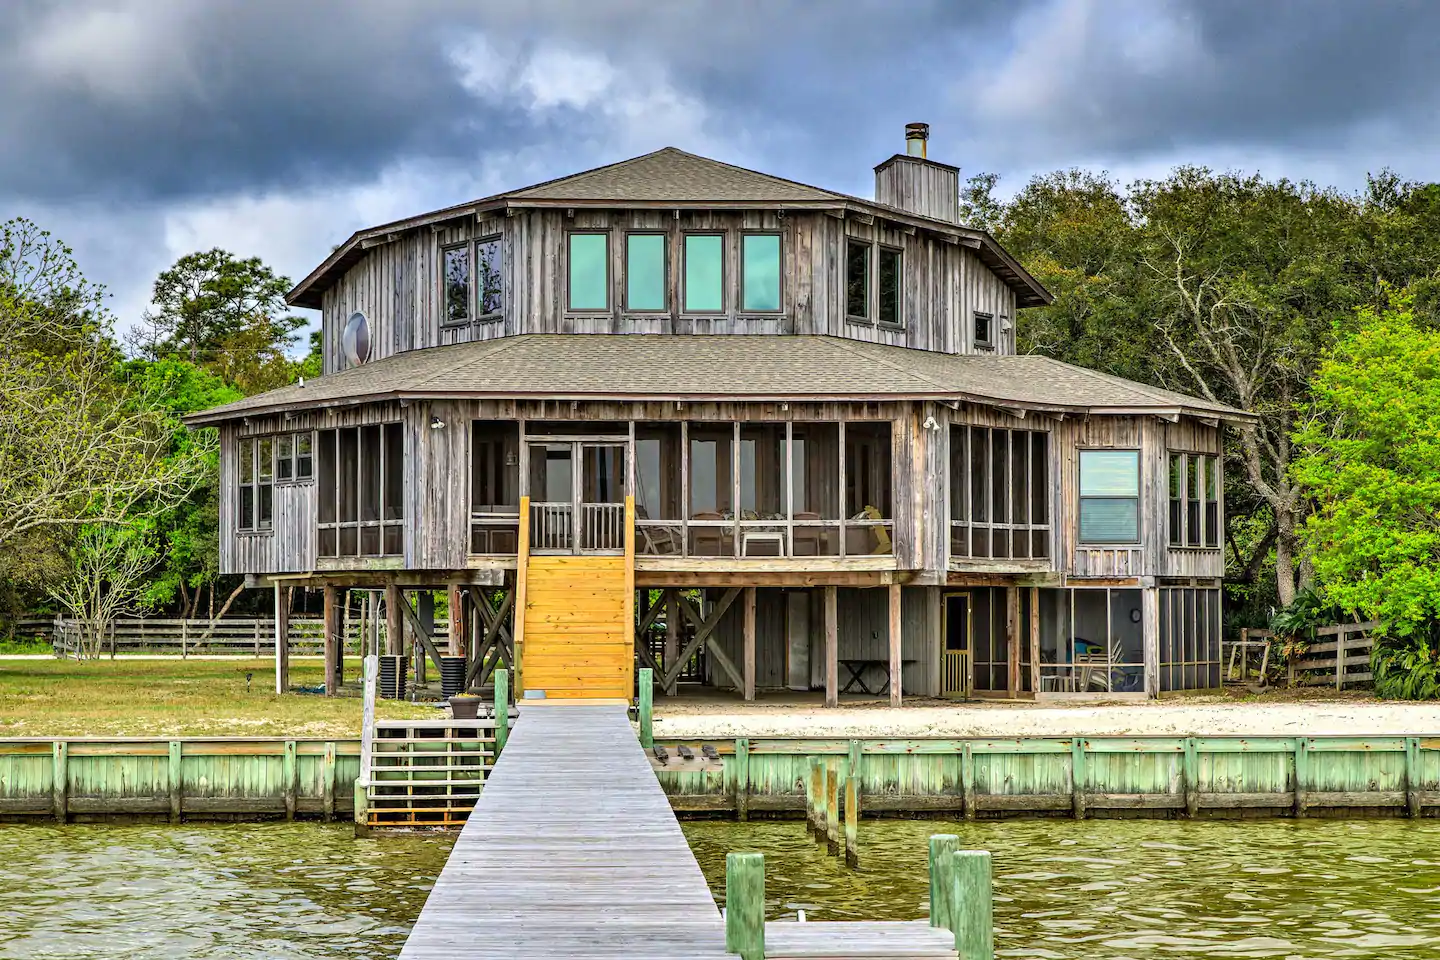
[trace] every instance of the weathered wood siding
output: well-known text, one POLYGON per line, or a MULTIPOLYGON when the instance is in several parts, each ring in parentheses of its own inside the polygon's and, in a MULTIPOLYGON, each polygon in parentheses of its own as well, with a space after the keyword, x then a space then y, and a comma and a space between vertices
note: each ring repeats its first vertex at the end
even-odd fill
POLYGON ((959 223, 959 171, 954 167, 907 155, 897 155, 876 169, 875 201, 920 215, 953 223, 959 223))
POLYGON ((881 219, 840 218, 824 213, 693 211, 567 211, 544 209, 476 220, 462 218, 408 233, 374 247, 323 296, 322 341, 326 374, 346 366, 340 345, 344 325, 353 312, 364 312, 370 326, 372 361, 409 350, 523 333, 823 334, 948 353, 974 353, 974 313, 994 316, 998 353, 1013 353, 1014 292, 967 248, 881 219), (501 287, 504 309, 502 318, 451 325, 442 319, 441 250, 448 245, 499 235, 502 243, 501 287), (903 276, 902 323, 898 326, 851 322, 845 316, 844 258, 847 237, 901 249, 903 276), (625 311, 625 236, 628 231, 664 231, 667 235, 669 310, 663 314, 625 311), (610 310, 573 313, 567 310, 567 235, 574 230, 604 230, 610 232, 610 310), (725 236, 726 310, 712 314, 688 314, 682 310, 683 238, 687 232, 722 232, 725 236), (779 232, 782 238, 782 310, 777 313, 751 313, 740 310, 741 238, 746 231, 779 232))

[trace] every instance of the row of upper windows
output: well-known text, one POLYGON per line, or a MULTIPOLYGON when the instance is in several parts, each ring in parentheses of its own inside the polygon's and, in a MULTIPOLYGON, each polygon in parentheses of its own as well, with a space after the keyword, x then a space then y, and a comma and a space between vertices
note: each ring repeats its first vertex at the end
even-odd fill
MULTIPOLYGON (((688 314, 725 313, 729 306, 729 280, 726 268, 726 233, 685 233, 681 239, 680 290, 681 311, 688 314)), ((670 273, 669 234, 657 232, 631 232, 625 234, 623 308, 628 313, 669 313, 670 273)), ((574 313, 611 312, 611 235, 607 232, 576 231, 567 235, 567 311, 574 313)), ((781 235, 757 232, 740 235, 740 275, 737 286, 739 310, 751 313, 780 313, 783 309, 781 235)))

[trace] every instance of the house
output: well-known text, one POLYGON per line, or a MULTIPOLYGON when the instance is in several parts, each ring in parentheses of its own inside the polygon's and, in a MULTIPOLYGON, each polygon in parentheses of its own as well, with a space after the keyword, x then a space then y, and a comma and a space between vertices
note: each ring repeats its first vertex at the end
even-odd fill
POLYGON ((875 167, 875 200, 860 199, 670 149, 355 233, 289 294, 291 304, 323 311, 324 376, 207 411, 189 422, 219 428, 222 456, 221 567, 258 585, 323 587, 331 613, 339 587, 387 591, 392 655, 413 635, 438 663, 441 656, 407 594, 451 591, 450 655, 469 657, 472 681, 516 657, 519 688, 531 697, 630 697, 637 658, 671 694, 690 682, 738 691, 823 689, 831 705, 845 692, 1021 698, 1140 697, 1219 686, 1223 507, 1221 425, 1248 419, 1233 408, 1015 351, 1016 314, 1051 297, 992 237, 958 222, 959 169, 926 158, 927 126, 909 125, 906 150, 875 167))

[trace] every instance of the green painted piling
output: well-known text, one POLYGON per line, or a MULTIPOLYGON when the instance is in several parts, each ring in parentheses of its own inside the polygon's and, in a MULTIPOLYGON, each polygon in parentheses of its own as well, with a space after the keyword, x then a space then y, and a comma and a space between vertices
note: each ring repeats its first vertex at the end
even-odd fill
POLYGON ((959 850, 949 855, 953 864, 950 903, 951 928, 954 933, 956 950, 961 960, 994 960, 993 889, 991 856, 988 851, 959 850))
POLYGON ((726 903, 725 920, 727 953, 738 955, 744 960, 764 960, 765 953, 764 908, 765 901, 764 858, 761 853, 728 853, 726 861, 726 903))
POLYGON ((68 811, 68 787, 69 783, 68 760, 68 743, 64 741, 55 741, 52 745, 52 809, 55 819, 62 823, 66 822, 68 811))
POLYGON ((653 672, 651 668, 641 668, 638 672, 638 704, 639 738, 642 748, 648 750, 653 747, 653 672))
POLYGON ((509 726, 509 675, 507 670, 497 669, 493 674, 495 713, 494 747, 497 758, 503 749, 508 738, 509 726))
POLYGON ((365 834, 368 830, 368 786, 362 776, 353 781, 354 799, 353 813, 356 832, 357 836, 365 834))
POLYGON ((952 929, 950 903, 953 884, 953 853, 959 849, 959 837, 954 835, 942 834, 929 837, 930 924, 933 928, 952 929))

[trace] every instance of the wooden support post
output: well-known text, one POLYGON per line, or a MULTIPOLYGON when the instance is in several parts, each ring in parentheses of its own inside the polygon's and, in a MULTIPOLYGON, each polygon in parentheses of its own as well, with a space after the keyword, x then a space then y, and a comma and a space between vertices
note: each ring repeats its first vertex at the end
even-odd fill
POLYGON ((1184 781, 1186 816, 1192 819, 1197 818, 1199 811, 1199 763, 1198 746, 1194 737, 1186 737, 1184 747, 1184 781))
POLYGON ((734 775, 736 816, 739 821, 748 821, 748 816, 751 787, 750 782, 750 740, 746 738, 738 738, 735 742, 735 770, 734 775))
POLYGON ((929 918, 930 926, 942 929, 952 929, 950 900, 953 892, 954 853, 959 849, 959 839, 957 835, 941 834, 929 837, 929 854, 930 905, 929 918))
POLYGON ((642 748, 648 750, 653 747, 653 672, 649 667, 638 670, 638 700, 637 709, 639 725, 639 741, 642 748))
POLYGON ((991 856, 988 851, 959 850, 950 855, 953 862, 953 883, 950 901, 951 919, 957 953, 965 960, 994 960, 993 881, 991 856))
MULTIPOLYGON (((435 621, 434 591, 422 590, 417 594, 415 609, 416 622, 412 627, 412 646, 423 637, 425 650, 415 657, 416 683, 424 685, 427 681, 427 661, 426 653, 433 652, 438 661, 439 651, 435 647, 433 641, 435 621)), ((440 669, 438 662, 436 668, 438 673, 440 669)))
POLYGON ((508 739, 509 725, 509 672, 498 668, 493 675, 494 695, 495 743, 495 755, 497 760, 508 739))
POLYGON ((824 586, 823 592, 825 651, 825 707, 838 707, 838 595, 836 586, 824 586))
POLYGON ((283 774, 283 790, 286 820, 293 820, 296 815, 298 787, 298 746, 296 740, 287 740, 284 745, 283 774))
POLYGON ((810 757, 809 778, 810 795, 813 801, 809 826, 811 834, 817 842, 824 842, 825 834, 825 778, 823 762, 817 757, 810 757))
POLYGON ((1342 689, 1345 669, 1345 661, 1347 653, 1347 632, 1342 625, 1336 635, 1335 688, 1337 692, 1342 689))
POLYGON ((324 692, 327 697, 333 697, 338 691, 342 676, 341 663, 343 643, 343 624, 341 620, 337 588, 331 584, 325 584, 323 591, 323 626, 324 692))
POLYGON ((840 781, 838 763, 830 762, 825 767, 826 820, 825 831, 828 852, 835 857, 841 853, 840 800, 840 781))
POLYGON ((333 821, 335 813, 335 794, 337 762, 337 749, 334 741, 327 741, 325 749, 322 782, 322 815, 325 822, 333 821))
POLYGON ((755 698, 756 668, 756 623, 757 591, 755 587, 746 587, 744 591, 743 622, 743 700, 752 702, 755 698))
POLYGON ((858 826, 860 813, 859 802, 859 777, 852 773, 845 778, 844 803, 844 853, 846 865, 853 868, 859 865, 858 840, 858 826))
POLYGON ((403 632, 403 612, 400 605, 405 602, 398 584, 391 583, 385 587, 386 627, 386 638, 385 651, 387 655, 404 655, 403 632))
POLYGON ((973 745, 967 741, 962 745, 961 768, 961 780, 963 807, 963 815, 966 820, 972 820, 976 819, 975 769, 974 764, 973 745))
POLYGON ((1308 803, 1306 792, 1309 779, 1308 768, 1308 740, 1304 737, 1296 737, 1294 751, 1294 793, 1293 810, 1295 818, 1302 818, 1307 815, 1308 803))
POLYGON ((460 586, 452 584, 447 589, 447 604, 449 624, 447 643, 448 655, 453 656, 465 656, 467 652, 467 642, 465 605, 460 586))
POLYGON ((68 815, 68 741, 54 741, 52 745, 52 812, 58 822, 65 823, 68 815))
POLYGON ((903 675, 902 640, 902 588, 900 584, 890 584, 889 589, 888 647, 889 657, 889 697, 891 707, 899 707, 902 701, 903 675))
POLYGON ((1086 815, 1086 800, 1085 787, 1086 781, 1085 758, 1085 740, 1080 737, 1074 737, 1072 741, 1072 813, 1075 819, 1084 819, 1086 815))
POLYGON ((289 655, 288 632, 290 596, 291 588, 282 586, 277 581, 274 586, 275 681, 275 691, 278 695, 287 693, 289 688, 289 655))
POLYGON ((180 621, 181 633, 181 645, 182 659, 188 659, 188 629, 189 619, 185 618, 180 621))
POLYGON ((180 823, 182 816, 182 742, 178 740, 170 740, 168 746, 168 776, 167 781, 169 805, 169 818, 171 823, 180 823))
POLYGON ((726 898, 725 921, 726 953, 739 956, 743 960, 765 960, 764 876, 764 856, 759 853, 728 853, 726 861, 726 898))
POLYGON ((681 624, 680 599, 677 591, 672 588, 665 591, 666 634, 662 677, 667 678, 663 688, 666 695, 671 697, 675 694, 678 681, 674 677, 678 675, 673 666, 678 658, 680 649, 679 633, 681 624))
POLYGON ((1007 682, 1007 696, 1011 699, 1016 699, 1019 692, 1021 637, 1019 587, 1010 586, 1005 588, 1006 608, 1005 631, 1006 638, 1007 682))

